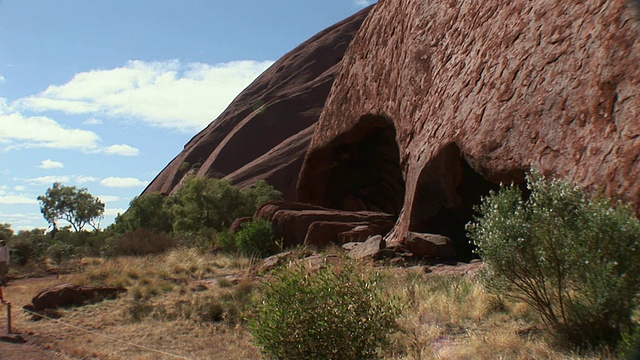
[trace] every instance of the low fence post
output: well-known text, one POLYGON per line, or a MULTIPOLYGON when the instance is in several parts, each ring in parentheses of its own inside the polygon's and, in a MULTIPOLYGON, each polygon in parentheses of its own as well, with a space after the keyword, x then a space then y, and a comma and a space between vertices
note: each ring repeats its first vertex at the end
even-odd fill
POLYGON ((11 309, 11 302, 7 302, 6 304, 7 324, 7 333, 8 335, 12 334, 12 328, 11 309))

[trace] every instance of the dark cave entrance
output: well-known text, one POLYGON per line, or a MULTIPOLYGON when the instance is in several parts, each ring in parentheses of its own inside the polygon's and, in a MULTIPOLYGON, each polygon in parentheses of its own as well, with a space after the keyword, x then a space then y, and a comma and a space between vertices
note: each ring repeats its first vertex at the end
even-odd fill
POLYGON ((473 253, 473 247, 466 235, 465 225, 472 220, 474 214, 473 207, 480 203, 482 196, 488 195, 491 190, 497 190, 499 185, 487 180, 470 166, 455 143, 452 143, 442 149, 423 169, 419 177, 411 214, 409 230, 413 232, 433 233, 447 236, 452 239, 459 261, 467 262, 476 257, 473 253))
POLYGON ((366 115, 361 118, 358 123, 352 130, 340 137, 337 144, 330 149, 331 167, 328 172, 328 199, 325 205, 336 209, 356 211, 361 210, 378 211, 398 216, 403 205, 405 192, 405 185, 400 166, 399 149, 396 140, 396 132, 392 121, 386 117, 375 115, 366 115))

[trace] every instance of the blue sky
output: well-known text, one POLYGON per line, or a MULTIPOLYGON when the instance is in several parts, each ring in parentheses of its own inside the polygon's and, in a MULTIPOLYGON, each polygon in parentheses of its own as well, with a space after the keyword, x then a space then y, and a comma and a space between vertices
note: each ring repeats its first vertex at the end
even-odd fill
POLYGON ((103 228, 111 223, 117 213, 125 212, 128 205, 196 133, 217 117, 237 94, 278 58, 319 31, 376 1, 356 0, 270 0, 120 0, 98 1, 72 0, 0 0, 0 223, 11 223, 14 230, 46 228, 36 198, 57 181, 69 186, 84 188, 107 204, 103 228))

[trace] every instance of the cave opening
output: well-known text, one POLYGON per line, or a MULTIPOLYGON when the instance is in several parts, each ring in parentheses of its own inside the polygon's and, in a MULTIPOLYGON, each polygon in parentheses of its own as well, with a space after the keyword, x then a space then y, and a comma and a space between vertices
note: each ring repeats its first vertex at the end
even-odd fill
POLYGON ((474 247, 467 237, 465 225, 473 219, 474 211, 474 206, 480 203, 482 197, 488 195, 490 191, 499 189, 499 184, 487 180, 470 166, 456 144, 452 143, 444 147, 423 169, 419 177, 410 218, 409 231, 415 232, 441 234, 452 239, 459 261, 467 262, 478 256, 473 253, 474 247))
POLYGON ((398 216, 403 206, 405 191, 405 184, 400 164, 399 148, 396 139, 396 132, 393 122, 384 116, 374 115, 367 115, 362 117, 353 129, 339 138, 338 142, 329 149, 331 166, 328 172, 328 193, 327 206, 337 209, 354 211, 365 210, 382 212, 398 216))

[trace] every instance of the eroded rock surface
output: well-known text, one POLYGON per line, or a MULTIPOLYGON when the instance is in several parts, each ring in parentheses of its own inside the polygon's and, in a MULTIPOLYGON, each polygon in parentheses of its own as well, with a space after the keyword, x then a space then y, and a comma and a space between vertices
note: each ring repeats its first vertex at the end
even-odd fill
POLYGON ((399 220, 386 240, 403 242, 410 232, 431 232, 450 236, 457 248, 470 256, 470 249, 464 249, 464 223, 471 218, 471 206, 499 182, 522 182, 524 172, 533 167, 548 176, 561 178, 589 189, 602 188, 607 195, 623 198, 640 207, 640 18, 637 2, 624 0, 568 2, 559 0, 467 1, 378 1, 352 42, 318 124, 301 172, 297 200, 338 209, 376 210, 399 215, 399 220))
POLYGON ((346 49, 370 9, 367 8, 319 33, 284 56, 261 75, 237 97, 221 115, 206 128, 194 137, 151 183, 144 192, 159 191, 166 194, 173 193, 187 174, 227 179, 242 187, 249 186, 262 178, 282 192, 285 199, 294 200, 295 188, 303 159, 316 123, 339 68, 340 63, 346 49))

